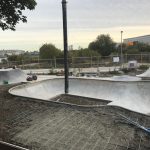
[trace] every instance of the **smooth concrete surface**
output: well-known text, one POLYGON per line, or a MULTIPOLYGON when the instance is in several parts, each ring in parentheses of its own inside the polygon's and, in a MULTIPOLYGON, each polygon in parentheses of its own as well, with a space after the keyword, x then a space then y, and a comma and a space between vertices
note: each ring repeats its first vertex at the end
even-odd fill
POLYGON ((37 75, 37 81, 47 80, 47 79, 60 78, 60 76, 52 75, 37 75))
POLYGON ((143 73, 139 75, 136 76, 138 77, 140 77, 145 78, 143 77, 147 78, 150 78, 150 67, 148 70, 143 73))
MULTIPOLYGON (((69 94, 87 97, 95 98, 113 101, 107 105, 113 105, 118 106, 137 112, 145 114, 150 114, 150 81, 116 81, 102 80, 82 78, 71 78, 69 81, 69 94)), ((51 79, 30 84, 18 86, 11 89, 9 91, 11 94, 19 96, 28 97, 45 100, 49 100, 54 97, 60 94, 64 94, 64 79, 60 78, 57 79, 51 79)))
POLYGON ((8 84, 10 84, 24 82, 26 81, 27 76, 22 70, 17 68, 18 69, 14 69, 8 68, 10 69, 0 69, 0 85, 4 84, 4 82, 8 82, 8 84))
POLYGON ((105 78, 105 80, 114 81, 138 81, 143 80, 139 77, 132 76, 126 75, 121 75, 123 76, 118 76, 108 77, 104 78, 103 76, 103 78, 99 78, 100 80, 104 80, 105 78))

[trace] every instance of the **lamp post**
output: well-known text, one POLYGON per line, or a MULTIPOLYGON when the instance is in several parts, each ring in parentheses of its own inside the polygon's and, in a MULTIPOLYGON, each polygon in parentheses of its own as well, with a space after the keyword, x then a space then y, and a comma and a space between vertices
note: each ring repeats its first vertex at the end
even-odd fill
POLYGON ((122 45, 122 41, 123 31, 121 31, 121 66, 123 63, 123 58, 122 45))
POLYGON ((62 6, 63 20, 63 31, 64 45, 64 63, 65 77, 65 93, 66 95, 69 91, 69 83, 68 74, 69 76, 68 67, 68 45, 67 30, 67 4, 66 0, 62 0, 62 6))

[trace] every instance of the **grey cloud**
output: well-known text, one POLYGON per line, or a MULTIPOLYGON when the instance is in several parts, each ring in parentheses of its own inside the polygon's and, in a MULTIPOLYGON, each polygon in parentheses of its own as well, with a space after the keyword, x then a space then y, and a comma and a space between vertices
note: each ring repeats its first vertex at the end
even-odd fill
MULTIPOLYGON (((150 1, 148 0, 94 0, 68 0, 68 24, 69 28, 73 29, 76 28, 102 28, 124 26, 128 26, 149 25, 150 23, 149 11, 150 9, 150 1)), ((62 27, 62 19, 61 0, 55 1, 57 0, 37 0, 38 5, 34 12, 26 12, 28 16, 28 22, 29 26, 25 26, 24 24, 22 27, 22 31, 25 27, 29 30, 40 30, 57 29, 61 29, 62 27)))
MULTIPOLYGON (((90 35, 88 36, 95 36, 87 32, 89 31, 93 33, 96 28, 95 37, 97 31, 102 31, 103 28, 122 27, 128 29, 127 26, 141 26, 150 25, 150 0, 68 0, 67 8, 68 6, 68 28, 71 33, 74 33, 74 38, 79 36, 77 34, 81 33, 82 36, 81 41, 73 40, 74 45, 85 45, 90 41, 85 41, 87 40, 85 36, 90 35), (82 31, 86 31, 83 33, 82 31)), ((38 48, 40 43, 44 41, 56 41, 56 45, 62 46, 62 40, 60 40, 62 35, 62 15, 61 0, 37 0, 38 5, 34 11, 25 11, 24 14, 28 16, 28 24, 22 24, 17 25, 17 32, 5 31, 4 34, 1 30, 1 44, 0 46, 5 48, 10 47, 18 48, 22 49, 23 47, 29 49, 33 47, 38 48), (4 43, 2 39, 6 39, 8 44, 4 43), (19 39, 25 42, 18 42, 14 43, 19 39)), ((145 32, 136 30, 132 32, 136 32, 145 34, 145 32)), ((109 29, 108 32, 113 31, 113 29, 109 29)), ((113 35, 114 37, 117 35, 113 35)))

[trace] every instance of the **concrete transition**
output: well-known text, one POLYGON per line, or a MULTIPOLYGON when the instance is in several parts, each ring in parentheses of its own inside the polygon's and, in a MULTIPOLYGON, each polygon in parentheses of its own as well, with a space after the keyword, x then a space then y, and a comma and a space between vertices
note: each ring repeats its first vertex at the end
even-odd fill
MULTIPOLYGON (((124 81, 95 79, 77 78, 72 78, 69 80, 70 84, 69 94, 74 95, 100 99, 112 101, 107 105, 109 105, 117 106, 121 107, 137 112, 144 114, 150 114, 150 81, 124 81)), ((31 84, 21 85, 13 88, 9 90, 10 93, 14 95, 33 98, 45 100, 51 100, 55 97, 59 95, 64 93, 64 79, 60 78, 56 78, 58 79, 51 79, 31 84)))
POLYGON ((104 80, 117 81, 138 81, 143 80, 141 78, 133 76, 125 75, 121 75, 123 76, 115 76, 108 78, 110 77, 106 78, 99 78, 99 79, 103 80, 106 79, 104 80))
POLYGON ((5 150, 28 150, 30 149, 26 149, 12 144, 0 141, 0 149, 5 150))
POLYGON ((147 71, 139 75, 137 75, 137 77, 146 78, 150 78, 150 67, 147 71))
POLYGON ((5 84, 10 84, 24 82, 26 81, 27 75, 20 69, 14 69, 8 68, 10 69, 0 69, 0 85, 5 84))

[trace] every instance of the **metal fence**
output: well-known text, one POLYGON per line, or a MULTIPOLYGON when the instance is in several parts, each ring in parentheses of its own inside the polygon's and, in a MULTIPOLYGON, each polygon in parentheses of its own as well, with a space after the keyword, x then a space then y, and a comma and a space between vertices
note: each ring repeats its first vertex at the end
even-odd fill
MULTIPOLYGON (((3 67, 7 68, 9 67, 16 66, 22 69, 40 69, 57 68, 63 68, 64 66, 64 59, 62 58, 54 58, 52 59, 36 59, 16 61, 8 61, 4 63, 1 63, 0 65, 1 69, 3 67)), ((110 55, 112 56, 104 57, 97 56, 87 57, 73 57, 68 59, 69 67, 72 68, 82 68, 97 67, 106 66, 104 67, 110 66, 114 66, 121 65, 121 61, 117 62, 114 62, 114 57, 119 57, 120 59, 120 56, 116 55, 110 55)), ((122 59, 124 64, 128 63, 129 61, 136 60, 138 63, 143 64, 150 64, 150 54, 125 54, 122 59)))

